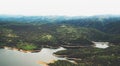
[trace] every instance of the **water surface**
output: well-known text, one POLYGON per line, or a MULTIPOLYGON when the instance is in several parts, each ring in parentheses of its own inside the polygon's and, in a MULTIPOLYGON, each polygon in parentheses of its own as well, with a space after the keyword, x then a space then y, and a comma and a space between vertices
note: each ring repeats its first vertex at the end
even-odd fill
POLYGON ((95 47, 100 48, 105 48, 109 47, 109 42, 93 42, 95 45, 95 47))
POLYGON ((40 62, 44 63, 42 62, 48 63, 55 60, 65 60, 65 58, 59 58, 54 56, 53 53, 60 50, 65 50, 65 49, 61 47, 57 49, 55 49, 43 48, 40 52, 36 53, 26 53, 15 50, 1 49, 0 50, 0 66, 44 66, 41 64, 39 64, 39 62, 42 63, 40 62))

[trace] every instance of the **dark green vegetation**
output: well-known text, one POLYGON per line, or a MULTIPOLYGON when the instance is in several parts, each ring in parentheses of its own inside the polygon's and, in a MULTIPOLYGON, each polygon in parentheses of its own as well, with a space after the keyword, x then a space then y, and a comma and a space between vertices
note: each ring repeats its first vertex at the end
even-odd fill
POLYGON ((76 27, 65 25, 48 24, 40 25, 24 24, 24 22, 22 26, 22 24, 18 25, 14 25, 16 23, 11 24, 13 25, 9 25, 4 24, 4 26, 2 23, 0 30, 1 28, 0 32, 1 46, 10 46, 20 48, 18 47, 20 43, 20 42, 24 44, 25 43, 29 44, 30 42, 30 45, 33 44, 39 47, 44 46, 51 46, 58 47, 62 45, 74 45, 72 44, 77 45, 92 45, 91 40, 90 42, 91 37, 88 33, 87 31, 89 31, 89 33, 93 33, 91 31, 93 30, 99 34, 99 31, 96 30, 91 28, 90 29, 82 27, 76 27), (90 39, 87 39, 88 38, 90 39))
POLYGON ((118 66, 120 63, 119 64, 120 60, 120 46, 113 46, 105 49, 93 48, 87 48, 73 49, 65 50, 56 52, 55 54, 62 56, 64 55, 66 57, 71 60, 73 60, 77 62, 75 63, 71 63, 68 61, 57 61, 54 63, 50 64, 50 66, 118 66))
POLYGON ((119 65, 120 59, 120 49, 119 51, 120 45, 120 16, 112 16, 106 15, 108 16, 100 16, 82 17, 74 17, 56 16, 0 16, 0 47, 7 46, 14 47, 25 50, 34 50, 39 49, 42 47, 61 47, 59 46, 68 47, 77 47, 79 48, 70 49, 62 51, 60 51, 54 54, 63 55, 69 58, 70 59, 75 60, 77 63, 77 65, 67 61, 56 61, 55 63, 51 63, 50 66, 114 66, 112 65, 116 66, 119 65), (106 49, 101 49, 89 47, 94 44, 90 41, 106 41, 113 45, 113 47, 110 47, 106 49), (82 48, 79 47, 83 46, 82 47, 82 48))
POLYGON ((55 63, 51 63, 48 65, 53 66, 77 66, 77 65, 65 60, 64 61, 58 60, 59 61, 55 61, 55 63))
POLYGON ((120 32, 119 28, 120 22, 120 16, 100 16, 82 17, 74 17, 56 16, 0 16, 0 46, 10 46, 17 47, 17 44, 19 44, 19 42, 25 43, 26 42, 31 44, 29 45, 33 44, 39 47, 43 46, 43 45, 48 47, 51 46, 57 47, 63 45, 81 45, 85 46, 88 45, 92 45, 91 41, 108 41, 114 44, 119 45, 120 41, 120 32))
POLYGON ((16 47, 20 49, 27 50, 33 50, 37 48, 37 46, 33 44, 25 42, 19 42, 16 47))

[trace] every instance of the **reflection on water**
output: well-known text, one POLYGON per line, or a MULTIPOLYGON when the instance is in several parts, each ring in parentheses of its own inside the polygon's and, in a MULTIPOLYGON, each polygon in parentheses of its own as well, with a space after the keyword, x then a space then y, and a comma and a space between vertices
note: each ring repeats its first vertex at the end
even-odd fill
POLYGON ((109 42, 93 42, 95 45, 95 47, 100 48, 105 48, 109 47, 109 42))
POLYGON ((53 53, 60 50, 65 50, 65 49, 61 47, 57 49, 55 49, 43 48, 40 52, 36 53, 25 53, 15 50, 1 49, 0 50, 0 66, 43 66, 37 63, 40 63, 40 61, 46 63, 48 63, 55 60, 62 59, 60 60, 65 60, 65 58, 59 58, 54 56, 53 53))

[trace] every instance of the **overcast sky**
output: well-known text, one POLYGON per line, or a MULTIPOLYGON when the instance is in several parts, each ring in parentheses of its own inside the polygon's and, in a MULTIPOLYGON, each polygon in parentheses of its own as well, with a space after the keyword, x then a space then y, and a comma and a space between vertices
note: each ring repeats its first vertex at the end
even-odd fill
POLYGON ((109 14, 120 14, 120 0, 0 0, 0 14, 4 14, 19 15, 62 15, 75 16, 78 15, 76 16, 80 15, 79 16, 83 15, 81 16, 86 15, 94 15, 109 14))

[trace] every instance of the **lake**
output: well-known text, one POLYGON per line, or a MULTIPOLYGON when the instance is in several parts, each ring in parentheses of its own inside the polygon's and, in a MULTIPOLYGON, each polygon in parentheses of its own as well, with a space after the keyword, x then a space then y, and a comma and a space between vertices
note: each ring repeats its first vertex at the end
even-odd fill
POLYGON ((45 48, 41 49, 41 51, 37 53, 26 53, 15 50, 1 49, 0 50, 0 66, 44 66, 45 63, 47 63, 57 60, 67 60, 64 58, 59 58, 54 56, 53 53, 61 50, 65 50, 65 49, 61 47, 57 49, 55 49, 45 48))
POLYGON ((109 47, 109 42, 92 42, 94 43, 94 47, 101 48, 105 48, 109 47))
MULTIPOLYGON (((61 47, 57 49, 43 48, 42 48, 40 52, 34 53, 26 53, 16 50, 2 49, 0 49, 0 66, 45 66, 45 64, 52 62, 56 60, 68 60, 65 58, 60 58, 53 55, 53 53, 61 50, 67 50, 65 48, 61 47)), ((109 47, 108 42, 94 42, 95 46, 95 47, 100 48, 105 48, 109 47)))

